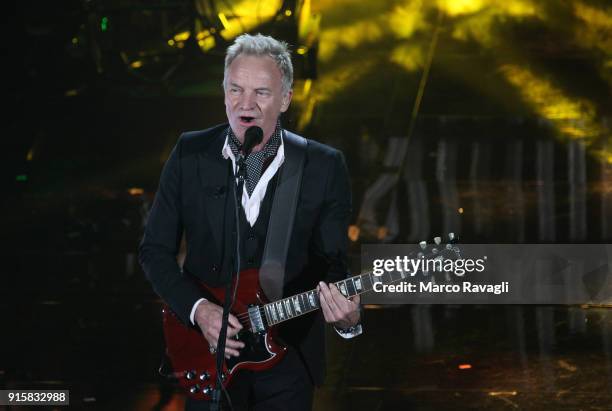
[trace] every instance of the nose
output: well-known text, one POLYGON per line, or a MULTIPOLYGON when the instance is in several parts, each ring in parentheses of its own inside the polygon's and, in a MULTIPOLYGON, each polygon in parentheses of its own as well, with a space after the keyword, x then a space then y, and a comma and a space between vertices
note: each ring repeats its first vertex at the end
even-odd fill
POLYGON ((248 91, 247 91, 242 94, 239 102, 240 106, 239 108, 246 111, 254 109, 256 104, 255 95, 255 93, 248 91))

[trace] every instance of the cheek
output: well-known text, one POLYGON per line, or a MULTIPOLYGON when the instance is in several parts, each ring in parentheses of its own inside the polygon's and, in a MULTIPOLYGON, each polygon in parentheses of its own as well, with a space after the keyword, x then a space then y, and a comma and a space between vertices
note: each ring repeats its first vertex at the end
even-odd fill
POLYGON ((225 97, 224 99, 226 107, 233 107, 236 103, 238 99, 234 96, 229 95, 225 95, 225 97))

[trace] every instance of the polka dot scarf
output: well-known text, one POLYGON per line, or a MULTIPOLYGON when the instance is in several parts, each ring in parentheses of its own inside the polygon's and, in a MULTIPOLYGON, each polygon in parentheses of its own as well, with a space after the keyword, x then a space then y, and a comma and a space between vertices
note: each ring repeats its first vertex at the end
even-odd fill
MULTIPOLYGON (((247 174, 246 179, 246 185, 247 193, 251 196, 263 172, 264 164, 268 163, 274 158, 281 143, 281 132, 280 119, 276 125, 275 131, 262 150, 256 152, 252 152, 246 159, 247 174)), ((231 129, 231 127, 228 127, 228 139, 229 145, 235 157, 237 158, 242 148, 242 145, 231 129)))

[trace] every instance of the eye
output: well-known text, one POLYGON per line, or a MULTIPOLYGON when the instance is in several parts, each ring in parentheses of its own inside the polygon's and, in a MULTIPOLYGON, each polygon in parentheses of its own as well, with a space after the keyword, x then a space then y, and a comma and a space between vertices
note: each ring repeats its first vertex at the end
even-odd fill
POLYGON ((231 88, 230 89, 230 93, 233 94, 238 94, 240 91, 240 89, 233 87, 231 88))
POLYGON ((257 93, 258 96, 268 96, 269 94, 269 92, 265 90, 258 90, 257 93))

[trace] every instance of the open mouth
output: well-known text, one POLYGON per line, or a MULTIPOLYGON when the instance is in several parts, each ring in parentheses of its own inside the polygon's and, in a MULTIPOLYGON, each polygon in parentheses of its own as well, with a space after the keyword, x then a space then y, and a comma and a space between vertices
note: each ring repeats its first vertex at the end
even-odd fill
POLYGON ((254 122, 255 118, 250 116, 240 116, 240 121, 245 124, 251 124, 254 122))

